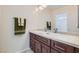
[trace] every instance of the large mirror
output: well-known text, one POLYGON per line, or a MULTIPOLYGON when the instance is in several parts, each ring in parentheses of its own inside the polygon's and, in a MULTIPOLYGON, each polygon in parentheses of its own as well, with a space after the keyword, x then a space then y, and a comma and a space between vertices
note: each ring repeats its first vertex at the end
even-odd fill
POLYGON ((49 6, 48 5, 48 9, 50 10, 49 14, 50 13, 52 28, 52 31, 57 30, 57 32, 62 33, 75 34, 79 35, 79 20, 78 22, 79 18, 78 15, 79 17, 78 12, 79 14, 78 9, 79 11, 78 7, 79 9, 78 5, 64 5, 60 6, 56 5, 53 6, 53 5, 49 6))

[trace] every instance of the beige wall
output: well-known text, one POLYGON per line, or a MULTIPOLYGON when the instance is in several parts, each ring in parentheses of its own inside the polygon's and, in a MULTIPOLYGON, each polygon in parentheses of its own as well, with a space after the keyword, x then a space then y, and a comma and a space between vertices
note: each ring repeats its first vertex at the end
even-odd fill
POLYGON ((72 5, 68 6, 64 6, 59 8, 54 9, 50 9, 52 21, 52 30, 55 26, 55 15, 57 14, 66 12, 68 15, 68 31, 71 32, 79 32, 79 29, 77 28, 78 26, 78 6, 76 5, 72 5))
POLYGON ((1 40, 0 45, 0 50, 2 47, 2 40, 3 32, 2 34, 3 29, 2 28, 2 19, 3 21, 2 17, 3 13, 2 15, 2 7, 0 5, 0 42, 1 40))
POLYGON ((35 14, 37 13, 33 14, 33 10, 34 11, 36 6, 1 6, 0 9, 0 52, 16 52, 26 49, 26 50, 29 49, 29 36, 28 32, 29 30, 38 29, 44 29, 45 25, 45 21, 49 19, 49 15, 48 16, 47 10, 41 11, 40 10, 39 14, 35 14), (25 17, 27 19, 26 24, 26 33, 22 35, 14 35, 14 21, 13 17, 15 17, 16 16, 21 17, 25 17), (46 18, 47 16, 48 18, 46 18))

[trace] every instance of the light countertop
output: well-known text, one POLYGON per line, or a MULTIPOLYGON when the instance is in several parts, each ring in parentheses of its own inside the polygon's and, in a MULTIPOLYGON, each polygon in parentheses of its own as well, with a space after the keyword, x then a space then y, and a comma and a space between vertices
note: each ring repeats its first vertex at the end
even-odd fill
POLYGON ((30 31, 30 32, 35 34, 38 35, 42 36, 46 38, 60 42, 61 42, 65 44, 71 45, 71 46, 79 48, 79 36, 70 35, 64 34, 55 33, 51 32, 38 31, 30 31))

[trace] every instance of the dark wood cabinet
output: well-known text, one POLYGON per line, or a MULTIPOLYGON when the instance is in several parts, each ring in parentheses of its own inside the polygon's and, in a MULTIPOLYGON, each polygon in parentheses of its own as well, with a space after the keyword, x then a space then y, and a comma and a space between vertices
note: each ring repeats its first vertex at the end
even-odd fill
POLYGON ((50 53, 50 47, 46 46, 48 45, 42 44, 42 53, 50 53))
POLYGON ((52 48, 51 47, 50 53, 59 53, 56 49, 52 48))
POLYGON ((34 48, 35 52, 36 53, 41 53, 41 43, 40 42, 36 40, 35 43, 35 50, 34 48))
POLYGON ((34 40, 30 40, 30 47, 34 52, 34 48, 36 48, 34 46, 35 44, 34 40))
POLYGON ((46 38, 42 37, 38 35, 36 35, 32 33, 30 33, 30 48, 36 53, 49 53, 50 51, 50 46, 49 48, 50 44, 50 40, 46 38))
POLYGON ((39 41, 44 44, 48 46, 50 46, 50 39, 39 36, 39 41))
POLYGON ((34 51, 32 52, 39 53, 79 53, 79 48, 74 47, 60 42, 56 41, 54 40, 56 39, 52 40, 41 36, 31 33, 30 34, 30 48, 34 51))
POLYGON ((53 49, 59 52, 60 53, 73 53, 74 51, 74 47, 70 46, 66 44, 55 41, 51 40, 51 49, 53 49))
POLYGON ((75 50, 75 53, 79 53, 79 48, 75 48, 74 52, 75 50))

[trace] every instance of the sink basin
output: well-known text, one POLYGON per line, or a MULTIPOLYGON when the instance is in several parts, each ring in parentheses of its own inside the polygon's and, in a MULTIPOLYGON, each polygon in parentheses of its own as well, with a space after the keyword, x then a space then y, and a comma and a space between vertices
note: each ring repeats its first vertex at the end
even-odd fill
POLYGON ((37 33, 41 35, 45 35, 50 34, 50 32, 46 31, 38 31, 37 33))
POLYGON ((45 34, 50 34, 50 32, 45 32, 45 34))

